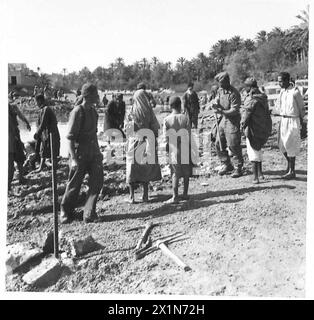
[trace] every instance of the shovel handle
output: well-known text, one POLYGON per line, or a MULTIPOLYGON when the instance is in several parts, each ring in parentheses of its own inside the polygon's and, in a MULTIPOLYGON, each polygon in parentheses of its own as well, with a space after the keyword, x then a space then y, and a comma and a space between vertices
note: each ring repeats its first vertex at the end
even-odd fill
POLYGON ((146 226, 142 234, 140 239, 139 240, 135 249, 135 250, 139 250, 142 244, 145 243, 148 237, 148 235, 150 231, 153 226, 153 225, 150 221, 146 226))
POLYGON ((187 265, 177 256, 170 250, 168 248, 163 242, 159 241, 157 241, 156 245, 163 253, 169 257, 176 263, 186 271, 188 271, 192 269, 187 265))

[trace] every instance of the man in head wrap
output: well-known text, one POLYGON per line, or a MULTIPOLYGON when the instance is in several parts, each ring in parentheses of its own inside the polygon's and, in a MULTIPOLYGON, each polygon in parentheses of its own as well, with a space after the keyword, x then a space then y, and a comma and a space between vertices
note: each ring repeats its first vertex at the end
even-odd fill
POLYGON ((305 115, 304 101, 298 89, 291 83, 290 74, 286 72, 281 72, 278 77, 278 81, 281 88, 280 94, 277 101, 277 107, 281 116, 279 135, 279 148, 284 155, 287 161, 287 168, 286 173, 281 177, 284 179, 293 179, 296 177, 295 168, 295 159, 300 150, 301 140, 300 135, 301 123, 305 115))
POLYGON ((185 114, 187 114, 190 120, 192 128, 197 128, 198 126, 198 116, 200 109, 199 101, 197 93, 193 90, 193 86, 194 86, 192 82, 191 81, 188 85, 188 89, 187 90, 184 94, 182 98, 184 110, 185 114))
POLYGON ((152 108, 155 108, 156 104, 157 104, 151 92, 146 91, 146 85, 142 82, 140 82, 137 86, 137 90, 142 90, 140 89, 144 90, 145 94, 147 97, 152 108))
POLYGON ((232 171, 234 168, 230 160, 230 157, 227 150, 227 146, 234 156, 235 169, 232 175, 233 179, 242 176, 242 171, 243 161, 241 145, 240 120, 240 114, 241 98, 239 93, 230 83, 229 73, 225 72, 222 72, 214 76, 219 85, 213 106, 216 114, 220 115, 219 126, 216 137, 215 144, 218 156, 222 164, 222 168, 219 172, 220 176, 232 171), (220 135, 221 147, 219 143, 218 133, 220 135))
POLYGON ((103 185, 103 168, 102 161, 103 157, 100 151, 97 138, 97 127, 98 115, 95 109, 95 105, 99 103, 99 98, 97 88, 94 84, 87 83, 82 86, 82 96, 83 100, 82 104, 75 106, 70 115, 68 126, 68 133, 66 137, 69 143, 69 154, 70 170, 68 183, 61 203, 61 223, 68 223, 74 218, 73 213, 74 209, 78 202, 78 197, 82 182, 87 173, 89 176, 88 184, 89 188, 84 209, 84 222, 89 222, 97 221, 96 204, 99 193, 103 185))
POLYGON ((246 79, 244 83, 245 87, 243 89, 246 93, 244 100, 244 110, 241 122, 241 126, 244 131, 246 138, 247 151, 248 157, 252 164, 253 172, 253 183, 255 184, 259 183, 259 179, 264 179, 262 171, 262 147, 267 142, 272 130, 272 122, 268 105, 267 96, 258 89, 257 81, 252 77, 246 79))
POLYGON ((128 129, 126 130, 127 134, 126 174, 126 180, 129 185, 130 196, 127 201, 130 203, 135 203, 134 195, 136 183, 141 183, 143 186, 143 194, 142 198, 143 202, 148 202, 148 183, 151 181, 156 181, 161 179, 161 174, 160 167, 158 163, 157 146, 156 140, 160 126, 155 114, 150 104, 146 93, 144 89, 138 89, 134 94, 132 107, 127 117, 127 127, 132 127, 133 133, 128 134, 128 129), (135 133, 143 129, 153 134, 151 136, 144 137, 135 133), (152 157, 154 161, 150 164, 147 160, 147 157, 152 157))

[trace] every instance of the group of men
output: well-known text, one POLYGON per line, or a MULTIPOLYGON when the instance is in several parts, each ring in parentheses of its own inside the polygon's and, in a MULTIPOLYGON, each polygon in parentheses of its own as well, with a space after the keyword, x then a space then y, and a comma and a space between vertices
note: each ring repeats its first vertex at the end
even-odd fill
MULTIPOLYGON (((217 118, 215 135, 212 131, 218 156, 222 165, 219 171, 220 176, 232 172, 231 177, 236 178, 243 175, 243 159, 241 143, 241 134, 243 129, 247 138, 248 155, 253 167, 254 181, 258 184, 258 179, 263 177, 261 166, 262 157, 261 150, 271 132, 270 114, 267 102, 267 97, 259 91, 256 80, 251 77, 245 81, 247 95, 244 105, 244 111, 245 117, 241 119, 241 99, 239 91, 231 85, 229 76, 227 72, 222 72, 215 76, 218 86, 209 98, 213 110, 217 118)), ((103 157, 98 145, 97 130, 98 114, 94 107, 100 102, 97 87, 87 82, 82 88, 80 95, 80 101, 74 107, 70 114, 67 138, 68 142, 70 170, 68 183, 61 204, 61 223, 67 223, 72 221, 75 208, 81 185, 87 173, 89 177, 89 188, 84 209, 84 219, 87 223, 97 220, 96 207, 97 198, 103 185, 103 157)), ((282 89, 278 101, 279 114, 281 118, 279 134, 279 147, 287 160, 287 169, 282 178, 286 179, 294 179, 296 175, 295 170, 295 159, 300 149, 300 132, 301 124, 305 114, 302 96, 296 87, 291 86, 289 73, 282 72, 278 77, 278 82, 282 89)), ((184 112, 188 117, 191 127, 197 128, 200 109, 198 97, 191 82, 182 98, 184 112)), ((122 130, 125 111, 125 105, 122 95, 119 95, 106 106, 110 123, 108 127, 122 130)), ((14 126, 9 127, 13 130, 17 125, 15 117, 20 114, 13 108, 9 115, 14 126)), ((14 158, 14 152, 9 157, 9 179, 12 179, 12 162, 14 158)), ((146 90, 145 85, 140 83, 137 90, 146 90)), ((29 125, 24 116, 23 120, 29 125)))
POLYGON ((32 95, 35 100, 35 97, 41 94, 43 95, 46 100, 53 98, 57 100, 62 100, 64 96, 64 90, 60 88, 61 89, 54 89, 52 88, 47 84, 42 87, 40 87, 36 85, 34 86, 33 95, 32 95))
MULTIPOLYGON (((253 77, 248 78, 244 84, 244 90, 246 95, 244 99, 244 109, 241 113, 241 96, 238 90, 231 85, 228 72, 222 72, 216 75, 215 79, 219 85, 214 87, 208 98, 211 106, 217 117, 217 121, 212 131, 212 135, 221 165, 218 175, 224 175, 228 173, 232 173, 230 177, 237 178, 243 175, 243 159, 241 143, 241 135, 243 130, 245 135, 248 149, 248 155, 253 167, 254 181, 258 182, 258 176, 263 177, 261 166, 262 164, 262 157, 261 150, 271 133, 271 112, 268 107, 267 96, 258 89, 257 82, 253 77), (233 164, 231 161, 231 156, 233 159, 233 164)), ((282 178, 287 179, 294 179, 296 175, 295 170, 295 159, 300 150, 300 131, 304 122, 305 111, 303 99, 298 89, 293 84, 290 78, 290 74, 286 72, 281 72, 278 77, 278 81, 281 88, 276 107, 280 121, 280 126, 278 136, 279 148, 287 160, 287 168, 282 178)), ((185 113, 189 116, 192 128, 197 128, 198 115, 200 110, 197 94, 193 89, 193 85, 191 82, 182 98, 185 113)))

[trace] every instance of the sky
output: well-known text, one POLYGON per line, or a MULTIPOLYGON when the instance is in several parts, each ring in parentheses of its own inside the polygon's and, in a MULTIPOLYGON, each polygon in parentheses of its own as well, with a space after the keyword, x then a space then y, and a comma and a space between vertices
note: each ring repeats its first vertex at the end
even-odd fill
POLYGON ((7 62, 25 63, 33 70, 40 68, 42 72, 49 73, 53 72, 60 73, 64 67, 68 72, 78 71, 85 66, 92 70, 99 66, 106 67, 118 57, 122 57, 128 65, 145 57, 150 59, 154 56, 165 62, 169 61, 173 63, 181 56, 191 59, 201 52, 208 54, 212 45, 220 39, 228 39, 236 35, 253 39, 260 30, 270 31, 275 27, 286 29, 300 22, 295 16, 305 9, 310 0, 252 0, 222 1, 200 0, 91 0, 0 0, 4 23, 4 46, 7 62))

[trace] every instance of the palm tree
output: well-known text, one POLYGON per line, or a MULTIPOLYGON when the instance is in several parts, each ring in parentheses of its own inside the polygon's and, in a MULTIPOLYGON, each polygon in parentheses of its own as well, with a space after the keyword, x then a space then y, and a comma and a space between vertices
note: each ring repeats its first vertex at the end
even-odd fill
POLYGON ((308 4, 306 9, 301 11, 301 14, 297 15, 296 17, 303 22, 300 25, 301 28, 304 29, 309 29, 309 6, 308 4))
POLYGON ((267 41, 267 35, 266 31, 262 30, 263 31, 258 32, 258 35, 257 33, 255 40, 256 38, 257 45, 259 45, 267 41))
POLYGON ((299 28, 302 30, 299 34, 300 38, 299 39, 301 47, 301 61, 305 62, 305 57, 307 56, 309 39, 309 5, 307 5, 306 9, 301 11, 301 14, 300 14, 296 16, 299 20, 303 21, 299 24, 299 28))
POLYGON ((146 68, 148 65, 148 60, 145 58, 143 58, 141 62, 141 63, 143 70, 146 70, 146 68))
POLYGON ((116 59, 115 64, 119 70, 124 64, 124 62, 123 58, 119 57, 117 58, 116 59))
POLYGON ((228 55, 229 55, 241 49, 242 47, 243 41, 240 36, 235 36, 228 41, 229 43, 229 50, 228 55))
POLYGON ((41 73, 37 81, 37 84, 41 87, 45 87, 46 85, 50 85, 51 83, 51 81, 48 75, 44 73, 41 73))
POLYGON ((253 40, 249 39, 247 39, 243 42, 243 46, 246 50, 250 51, 254 51, 256 48, 255 49, 255 44, 253 40))
POLYGON ((152 57, 153 66, 156 67, 157 63, 159 62, 158 58, 154 56, 155 57, 152 57))
POLYGON ((172 63, 170 62, 168 62, 164 65, 166 65, 168 71, 172 70, 171 69, 172 63))
POLYGON ((177 60, 177 62, 180 66, 181 70, 183 70, 185 62, 186 62, 186 59, 183 57, 179 57, 177 60))
POLYGON ((268 40, 279 37, 281 38, 285 36, 285 32, 278 27, 276 27, 272 29, 272 31, 267 34, 267 40, 268 40))

